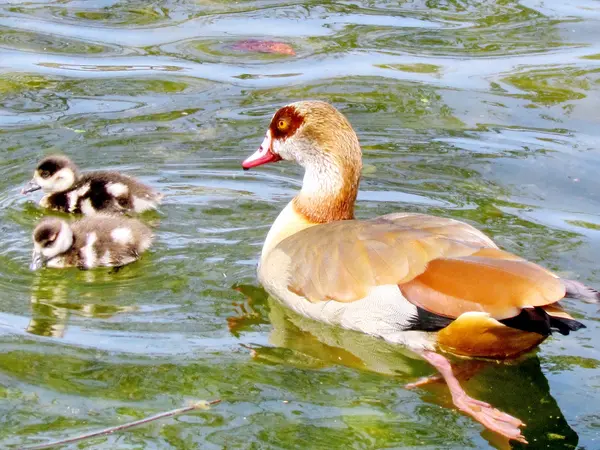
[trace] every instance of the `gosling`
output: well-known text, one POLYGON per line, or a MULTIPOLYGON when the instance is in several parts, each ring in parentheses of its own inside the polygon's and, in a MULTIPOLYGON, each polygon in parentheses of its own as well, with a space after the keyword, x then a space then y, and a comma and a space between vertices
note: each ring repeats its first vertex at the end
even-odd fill
POLYGON ((100 267, 113 267, 118 269, 139 259, 141 254, 151 246, 153 239, 153 235, 150 229, 137 219, 99 214, 95 216, 88 217, 69 223, 64 220, 56 218, 45 218, 36 227, 33 233, 34 247, 30 269, 37 270, 43 267, 59 268, 76 267, 84 270, 100 267))
POLYGON ((163 196, 148 186, 129 176, 124 175, 115 171, 95 171, 81 174, 78 168, 68 157, 61 155, 51 155, 41 160, 34 172, 32 180, 22 189, 21 193, 26 194, 42 189, 46 194, 39 203, 42 207, 66 213, 92 215, 99 213, 140 213, 158 208, 163 196))

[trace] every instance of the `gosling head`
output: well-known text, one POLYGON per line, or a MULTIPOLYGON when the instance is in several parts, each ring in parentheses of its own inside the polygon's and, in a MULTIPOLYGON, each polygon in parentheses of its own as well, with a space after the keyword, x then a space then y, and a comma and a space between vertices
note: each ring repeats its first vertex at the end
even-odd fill
POLYGON ((38 165, 34 172, 33 179, 21 190, 22 194, 26 194, 41 189, 47 193, 63 192, 71 188, 75 183, 79 177, 79 171, 76 165, 70 159, 65 156, 59 155, 52 155, 43 159, 38 165))
POLYGON ((58 256, 68 251, 73 244, 73 231, 66 221, 54 218, 45 218, 36 227, 33 233, 34 248, 30 268, 32 270, 36 270, 44 267, 49 260, 58 256))

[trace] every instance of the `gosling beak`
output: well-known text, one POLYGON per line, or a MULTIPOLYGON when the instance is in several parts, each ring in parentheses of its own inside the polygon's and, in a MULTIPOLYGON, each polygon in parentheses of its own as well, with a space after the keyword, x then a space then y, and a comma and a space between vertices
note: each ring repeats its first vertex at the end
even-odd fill
POLYGON ((45 266, 45 262, 46 264, 45 258, 40 251, 34 250, 32 256, 32 260, 29 267, 32 271, 38 270, 45 266))
POLYGON ((40 187, 33 179, 27 183, 27 185, 22 188, 21 193, 22 194, 27 194, 41 189, 41 185, 40 187))

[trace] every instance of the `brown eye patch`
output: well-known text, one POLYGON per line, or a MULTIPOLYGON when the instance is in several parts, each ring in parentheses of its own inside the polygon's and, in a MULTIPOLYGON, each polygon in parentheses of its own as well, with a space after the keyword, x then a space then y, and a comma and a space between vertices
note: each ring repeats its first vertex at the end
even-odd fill
POLYGON ((271 133, 274 139, 279 139, 284 140, 293 135, 302 124, 304 120, 303 116, 299 114, 293 106, 286 106, 278 110, 272 120, 270 126, 271 133))
POLYGON ((41 162, 37 168, 38 172, 42 178, 47 178, 49 177, 64 167, 65 166, 57 161, 48 159, 41 162))
POLYGON ((57 233, 52 229, 46 226, 42 226, 35 230, 34 237, 35 241, 41 244, 51 243, 57 238, 57 233))

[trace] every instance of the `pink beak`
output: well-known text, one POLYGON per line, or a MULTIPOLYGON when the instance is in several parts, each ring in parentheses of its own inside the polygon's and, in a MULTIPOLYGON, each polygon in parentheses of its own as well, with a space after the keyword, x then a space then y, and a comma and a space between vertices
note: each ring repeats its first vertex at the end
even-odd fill
POLYGON ((273 152, 271 148, 272 146, 272 141, 271 132, 269 129, 261 145, 257 151, 252 154, 252 155, 242 162, 242 166, 244 170, 248 170, 248 169, 272 162, 276 162, 282 159, 279 155, 273 152))

